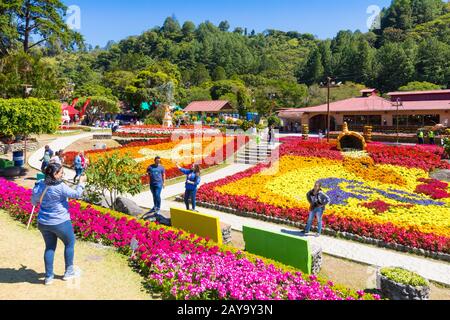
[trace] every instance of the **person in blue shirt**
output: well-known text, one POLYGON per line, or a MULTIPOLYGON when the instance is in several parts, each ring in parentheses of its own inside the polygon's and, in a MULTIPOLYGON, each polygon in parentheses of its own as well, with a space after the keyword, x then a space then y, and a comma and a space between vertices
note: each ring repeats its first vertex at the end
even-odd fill
POLYGON ((191 170, 186 169, 182 168, 178 165, 177 166, 180 171, 187 176, 185 187, 186 188, 185 193, 184 199, 186 206, 187 210, 190 210, 190 205, 189 201, 193 202, 192 203, 192 207, 193 211, 196 211, 196 196, 198 187, 201 181, 200 172, 200 167, 198 164, 194 164, 191 170))
POLYGON ((57 245, 58 238, 64 243, 65 247, 64 258, 65 256, 65 274, 63 280, 66 281, 79 276, 74 267, 74 259, 75 237, 70 215, 68 210, 69 206, 68 199, 78 199, 83 196, 84 186, 80 184, 74 190, 66 185, 63 181, 64 172, 61 164, 54 163, 50 163, 45 170, 45 180, 38 181, 33 189, 32 198, 32 205, 37 206, 40 202, 40 207, 38 215, 38 227, 43 237, 45 244, 45 251, 44 258, 46 274, 45 275, 45 285, 49 285, 53 283, 54 279, 53 265, 55 252, 57 245))
POLYGON ((83 174, 83 169, 84 171, 82 157, 83 157, 83 153, 81 151, 75 158, 74 162, 75 176, 73 180, 74 184, 76 183, 77 179, 81 178, 81 177, 83 174))
POLYGON ((165 168, 161 164, 161 158, 156 156, 154 163, 148 167, 147 172, 149 176, 150 180, 150 188, 153 198, 154 208, 148 213, 153 213, 160 214, 161 206, 162 203, 161 196, 162 191, 165 186, 165 182, 166 178, 165 168))

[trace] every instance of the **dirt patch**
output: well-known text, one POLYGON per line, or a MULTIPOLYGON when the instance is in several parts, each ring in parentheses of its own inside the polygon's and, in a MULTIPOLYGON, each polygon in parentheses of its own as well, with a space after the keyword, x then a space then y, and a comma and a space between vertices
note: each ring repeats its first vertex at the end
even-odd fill
POLYGON ((146 293, 142 285, 142 278, 129 267, 127 259, 110 248, 104 248, 90 243, 78 241, 76 245, 75 256, 75 263, 82 271, 82 278, 78 281, 65 282, 60 279, 64 272, 64 245, 59 241, 55 257, 55 269, 56 279, 53 285, 48 287, 43 285, 44 271, 43 259, 44 243, 38 230, 27 231, 25 226, 15 221, 4 211, 0 211, 0 300, 146 300, 150 300, 150 295, 146 293))
POLYGON ((95 140, 92 138, 86 138, 77 141, 68 147, 63 151, 68 152, 78 152, 82 151, 93 150, 95 145, 106 145, 107 148, 111 148, 120 147, 121 145, 115 140, 110 139, 108 140, 95 140))

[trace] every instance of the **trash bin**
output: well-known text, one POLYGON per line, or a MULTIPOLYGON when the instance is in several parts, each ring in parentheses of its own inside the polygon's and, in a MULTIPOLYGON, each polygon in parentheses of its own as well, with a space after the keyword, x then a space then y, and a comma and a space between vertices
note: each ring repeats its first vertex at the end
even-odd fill
POLYGON ((23 167, 24 165, 24 152, 22 151, 16 151, 14 152, 13 153, 13 158, 14 166, 17 167, 23 167))

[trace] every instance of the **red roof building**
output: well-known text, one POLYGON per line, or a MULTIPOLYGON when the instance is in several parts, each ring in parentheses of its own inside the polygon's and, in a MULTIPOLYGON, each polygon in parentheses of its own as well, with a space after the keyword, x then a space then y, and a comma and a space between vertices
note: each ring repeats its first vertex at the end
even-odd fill
POLYGON ((194 101, 187 106, 184 110, 185 112, 194 113, 212 114, 227 113, 233 113, 234 109, 231 104, 227 101, 221 100, 217 100, 215 101, 194 101))
MULTIPOLYGON (((445 90, 414 92, 397 92, 389 93, 390 100, 379 97, 375 89, 361 90, 362 96, 330 103, 331 131, 339 130, 343 123, 347 122, 351 130, 361 130, 364 125, 372 125, 376 131, 396 127, 398 120, 399 126, 414 130, 421 127, 442 124, 449 127, 450 111, 450 90, 445 90)), ((317 106, 294 109, 284 109, 279 112, 279 116, 284 122, 285 130, 292 131, 304 124, 309 125, 310 131, 315 132, 326 129, 327 104, 317 106)))

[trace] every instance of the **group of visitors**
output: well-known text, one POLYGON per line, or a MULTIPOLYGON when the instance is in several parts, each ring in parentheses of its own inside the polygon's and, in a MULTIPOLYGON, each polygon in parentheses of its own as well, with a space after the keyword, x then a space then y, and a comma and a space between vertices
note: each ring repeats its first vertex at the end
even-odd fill
POLYGON ((64 150, 62 150, 55 152, 47 145, 46 147, 45 145, 44 155, 42 159, 39 161, 42 161, 41 168, 41 170, 44 174, 46 169, 50 164, 55 163, 62 165, 64 164, 64 150))
MULTIPOLYGON (((431 145, 435 145, 435 141, 436 135, 434 131, 433 130, 429 130, 427 134, 429 140, 429 144, 431 145)), ((419 130, 417 134, 419 144, 421 145, 425 144, 425 134, 424 130, 419 130)))
MULTIPOLYGON (((156 157, 153 164, 148 167, 147 171, 150 181, 150 189, 153 199, 153 208, 146 214, 151 214, 160 215, 162 204, 161 193, 165 187, 166 179, 166 171, 163 165, 160 157, 156 157)), ((184 200, 187 210, 190 210, 190 204, 192 204, 192 210, 196 212, 196 194, 201 181, 200 168, 199 164, 194 164, 191 169, 187 169, 183 168, 177 164, 178 169, 186 176, 184 200)))

